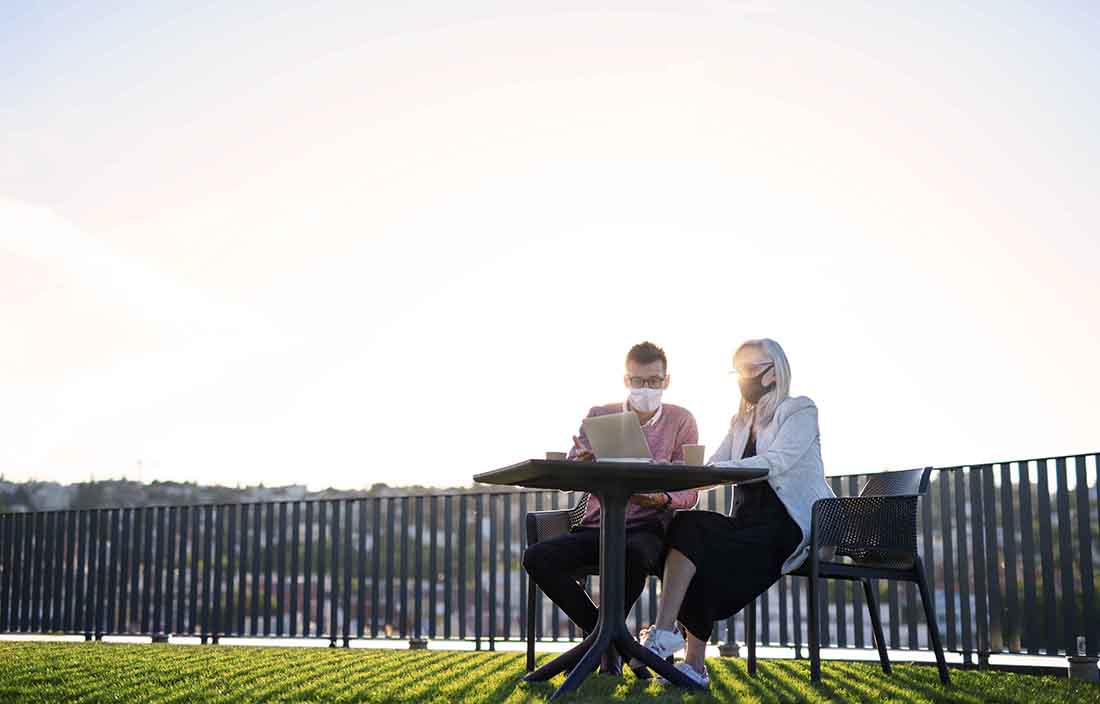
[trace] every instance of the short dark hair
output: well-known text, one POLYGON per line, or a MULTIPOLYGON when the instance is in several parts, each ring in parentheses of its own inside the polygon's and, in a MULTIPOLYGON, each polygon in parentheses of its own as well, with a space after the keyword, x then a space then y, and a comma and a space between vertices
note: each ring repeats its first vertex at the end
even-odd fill
POLYGON ((667 372, 667 358, 664 350, 653 343, 648 341, 644 341, 633 346, 629 351, 626 357, 626 362, 634 361, 639 364, 649 364, 658 361, 662 363, 663 370, 667 372))

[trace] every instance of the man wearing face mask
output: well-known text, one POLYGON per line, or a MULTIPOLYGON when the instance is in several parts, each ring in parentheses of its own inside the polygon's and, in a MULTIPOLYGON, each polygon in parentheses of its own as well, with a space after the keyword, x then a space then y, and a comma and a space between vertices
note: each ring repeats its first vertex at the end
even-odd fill
MULTIPOLYGON (((669 384, 666 354, 652 342, 642 342, 632 347, 626 356, 624 381, 627 397, 624 401, 593 407, 588 412, 589 417, 625 412, 636 412, 654 461, 662 463, 683 462, 683 445, 698 443, 698 429, 693 415, 684 408, 663 402, 662 397, 669 384)), ((600 505, 596 497, 586 495, 581 501, 584 513, 579 523, 570 533, 532 545, 524 553, 524 565, 533 580, 580 628, 590 633, 596 626, 598 610, 588 595, 572 576, 581 566, 599 564, 600 505)), ((633 495, 626 516, 626 552, 625 601, 628 614, 645 585, 648 575, 660 573, 665 530, 675 510, 694 508, 698 497, 697 490, 633 495)), ((572 460, 592 460, 591 448, 582 427, 568 456, 572 460)), ((617 669, 617 663, 606 661, 604 670, 617 669)))

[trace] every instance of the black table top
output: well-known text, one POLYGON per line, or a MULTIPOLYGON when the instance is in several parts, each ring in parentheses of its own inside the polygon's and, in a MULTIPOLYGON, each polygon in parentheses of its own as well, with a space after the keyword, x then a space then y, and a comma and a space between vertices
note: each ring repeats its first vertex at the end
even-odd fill
POLYGON ((480 483, 521 486, 531 488, 599 492, 608 488, 617 488, 632 494, 665 491, 676 491, 720 484, 744 482, 765 477, 768 472, 762 469, 724 468, 664 463, 586 462, 532 459, 503 468, 475 475, 474 480, 480 483))

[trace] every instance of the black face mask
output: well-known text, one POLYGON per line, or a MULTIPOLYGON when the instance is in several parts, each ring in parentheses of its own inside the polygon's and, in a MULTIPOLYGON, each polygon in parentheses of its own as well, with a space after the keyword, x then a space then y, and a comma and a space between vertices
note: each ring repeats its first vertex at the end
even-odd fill
POLYGON ((762 382, 762 379, 770 367, 769 367, 753 378, 738 380, 738 384, 743 398, 750 404, 756 404, 766 394, 770 391, 775 388, 775 381, 765 387, 762 382))

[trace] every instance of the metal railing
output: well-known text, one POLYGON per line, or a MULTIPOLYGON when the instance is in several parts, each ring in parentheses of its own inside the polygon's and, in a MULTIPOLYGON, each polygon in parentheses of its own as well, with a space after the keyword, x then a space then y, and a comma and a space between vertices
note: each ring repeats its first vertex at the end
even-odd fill
MULTIPOLYGON (((221 637, 324 638, 334 645, 361 638, 468 639, 481 646, 525 637, 527 576, 522 567, 526 511, 572 506, 573 494, 526 491, 206 505, 108 508, 0 514, 0 633, 67 633, 98 639, 104 635, 189 635, 216 642, 221 637)), ((919 540, 946 648, 982 665, 990 653, 1059 654, 1076 651, 1075 636, 1085 635, 1089 655, 1100 651, 1100 617, 1095 592, 1100 498, 1096 453, 1083 455, 1002 462, 937 469, 920 507, 919 540)), ((785 576, 756 601, 759 644, 801 647, 805 641, 806 581, 785 576)), ((841 582, 829 582, 822 616, 823 647, 872 648, 862 590, 841 582)), ((927 649, 923 618, 914 585, 879 584, 883 624, 889 648, 927 649)), ((537 602, 537 638, 544 640, 575 640, 580 633, 545 596, 537 602)), ((658 586, 653 578, 631 613, 635 629, 655 620, 658 586)), ((743 613, 715 625, 713 641, 744 641, 743 613)), ((725 511, 732 497, 731 487, 704 492, 698 508, 725 511)), ((866 475, 831 476, 837 495, 855 495, 866 475)))

